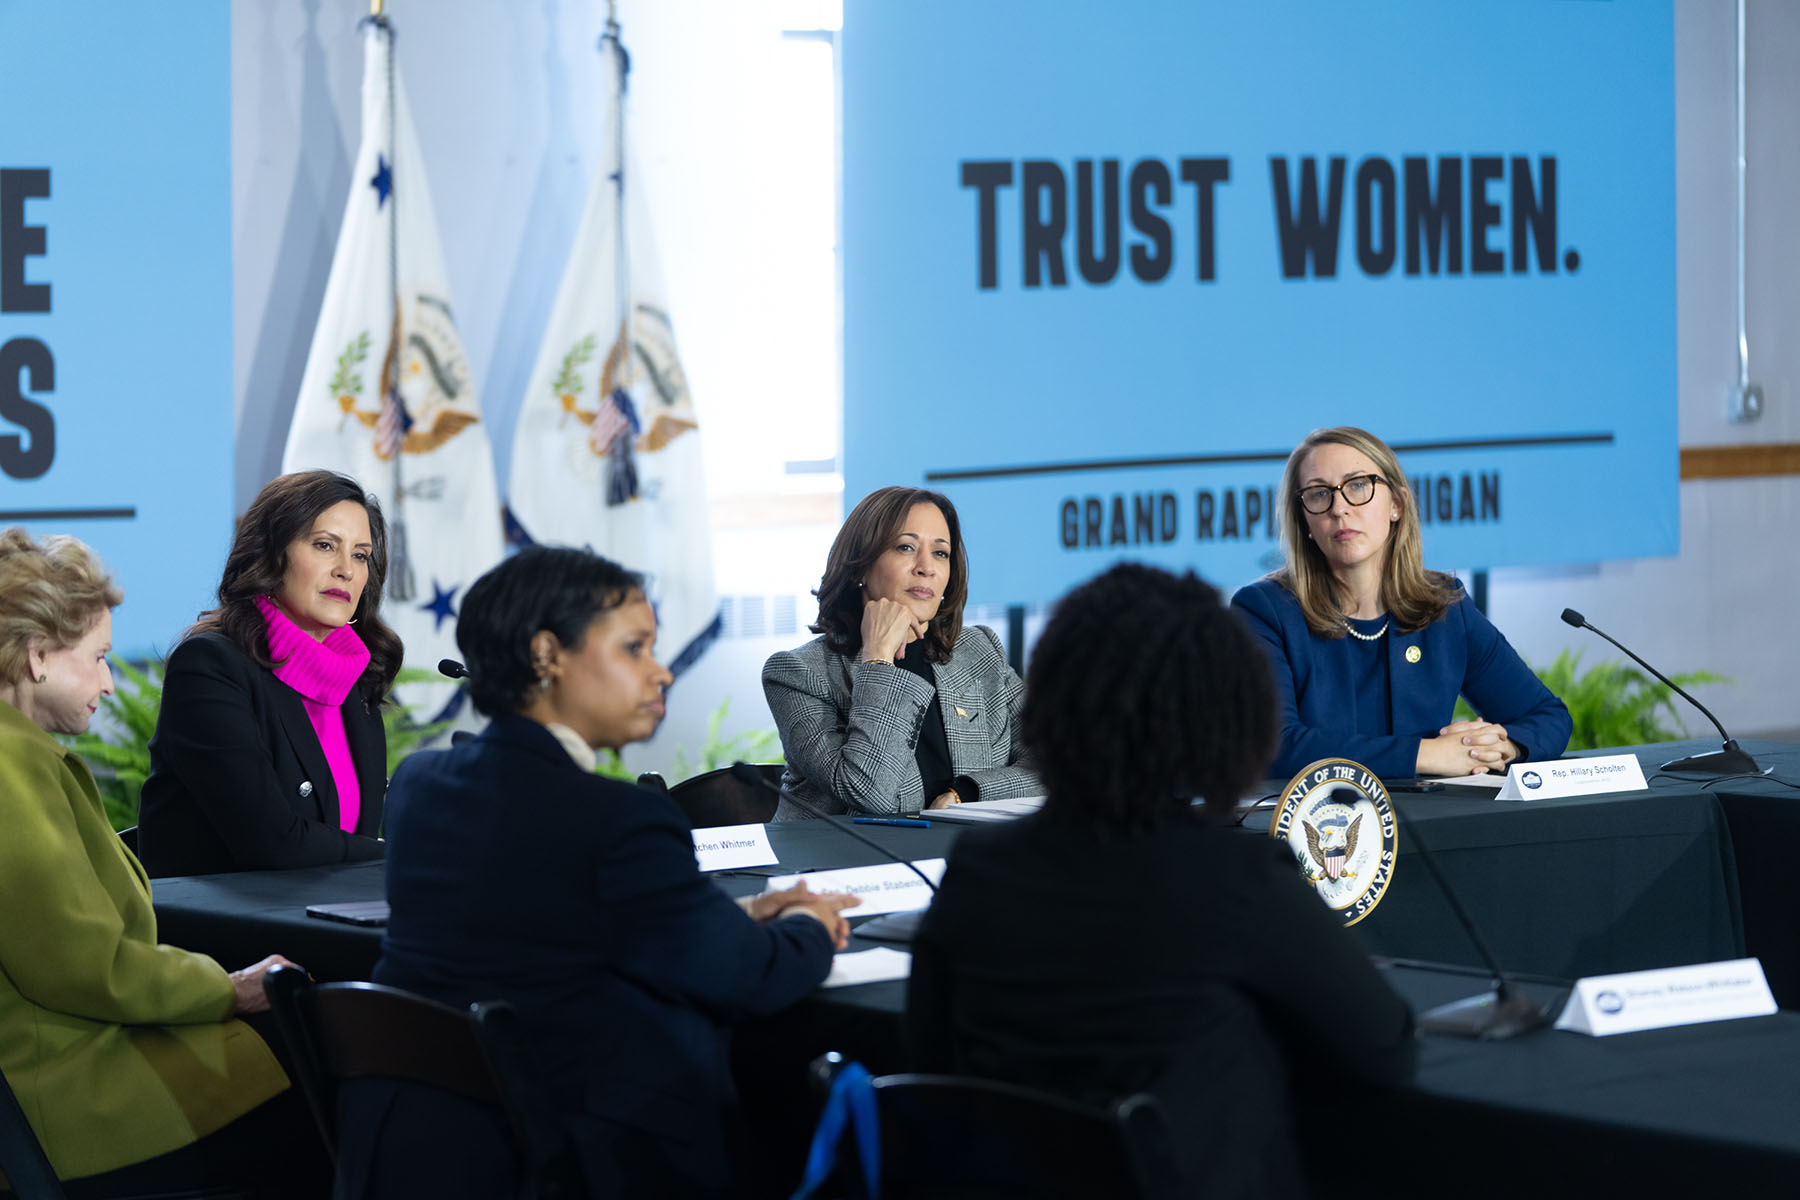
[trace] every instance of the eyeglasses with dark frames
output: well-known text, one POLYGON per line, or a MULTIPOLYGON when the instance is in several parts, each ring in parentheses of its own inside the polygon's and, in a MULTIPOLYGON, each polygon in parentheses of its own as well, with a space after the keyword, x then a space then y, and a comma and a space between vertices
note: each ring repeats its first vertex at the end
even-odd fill
POLYGON ((1382 476, 1370 473, 1351 476, 1338 485, 1313 485, 1300 489, 1297 495, 1303 507, 1307 512, 1317 515, 1327 513, 1333 507, 1335 495, 1341 493, 1350 506, 1363 506, 1371 501, 1375 492, 1375 485, 1389 483, 1382 476))

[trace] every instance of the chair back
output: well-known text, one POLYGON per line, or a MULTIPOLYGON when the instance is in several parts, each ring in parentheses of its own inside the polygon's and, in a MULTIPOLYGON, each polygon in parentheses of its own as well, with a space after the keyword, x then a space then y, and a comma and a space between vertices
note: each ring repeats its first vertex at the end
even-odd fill
POLYGON ((1133 1095, 1107 1109, 1090 1108, 1036 1090, 987 1080, 939 1075, 891 1075, 874 1080, 882 1137, 882 1196, 887 1200, 1008 1197, 1020 1200, 1089 1200, 1100 1195, 1125 1200, 1159 1200, 1177 1194, 1161 1107, 1147 1094, 1133 1095))
MULTIPOLYGON (((733 777, 729 768, 722 768, 679 782, 669 789, 669 795, 694 829, 729 825, 765 823, 773 817, 779 802, 777 792, 748 785, 733 777)), ((783 767, 779 764, 758 764, 758 770, 778 788, 783 767)))
POLYGON ((63 1200, 64 1193, 35 1133, 8 1082, 0 1074, 0 1177, 0 1195, 8 1182, 17 1200, 63 1200))
MULTIPOLYGON (((929 1074, 897 1074, 871 1080, 880 1137, 879 1189, 884 1200, 1161 1200, 1183 1195, 1162 1110, 1153 1095, 1136 1094, 1105 1108, 1088 1107, 1035 1089, 977 1078, 929 1074)), ((844 1065, 840 1055, 823 1055, 810 1066, 815 1084, 825 1087, 844 1065)), ((848 1136, 839 1148, 838 1183, 854 1193, 862 1190, 860 1173, 844 1167, 843 1156, 856 1154, 848 1136)))
POLYGON ((137 855, 139 842, 138 831, 138 826, 134 825, 117 830, 117 836, 127 849, 131 851, 133 855, 137 855))
POLYGON ((524 1051, 516 1014, 504 1003, 478 1003, 461 1010, 397 988, 362 982, 312 984, 298 968, 276 967, 265 978, 265 989, 294 1062, 299 1081, 328 1148, 337 1156, 337 1096, 340 1083, 375 1077, 437 1089, 490 1110, 506 1135, 520 1168, 519 1195, 545 1198, 582 1195, 578 1172, 563 1124, 540 1090, 524 1051))

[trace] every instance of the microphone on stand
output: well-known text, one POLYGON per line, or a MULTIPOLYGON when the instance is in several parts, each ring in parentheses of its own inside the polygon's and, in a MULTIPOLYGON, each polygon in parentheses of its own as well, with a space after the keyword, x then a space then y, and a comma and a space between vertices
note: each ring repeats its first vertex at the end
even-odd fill
MULTIPOLYGON (((438 669, 441 674, 451 679, 465 679, 470 676, 464 664, 457 660, 445 658, 439 661, 438 669)), ((458 730, 451 733, 450 742, 453 747, 471 740, 477 735, 467 730, 458 730)))
POLYGON ((924 882, 934 896, 938 886, 913 863, 858 832, 850 825, 831 814, 827 814, 815 806, 790 794, 786 794, 768 780, 756 765, 738 760, 729 769, 732 777, 748 786, 759 787, 775 793, 777 797, 792 803, 810 815, 823 820, 837 829, 874 850, 886 860, 906 866, 924 882))
MULTIPOLYGON (((1546 1013, 1519 989, 1504 970, 1460 900, 1416 826, 1403 818, 1398 804, 1390 794, 1390 807, 1398 826, 1405 829, 1426 868, 1443 893, 1452 912, 1494 979, 1492 990, 1419 1013, 1417 1027, 1426 1032, 1490 1040, 1504 1040, 1542 1027, 1550 1022, 1546 1013)), ((1352 803, 1359 793, 1350 788, 1341 787, 1333 790, 1348 792, 1352 803)))
POLYGON ((1705 706, 1624 645, 1590 623, 1577 611, 1565 607, 1560 617, 1569 626, 1590 630, 1612 644, 1699 710, 1715 727, 1723 740, 1723 749, 1669 761, 1659 767, 1662 772, 1720 776, 1765 774, 1765 770, 1732 739, 1724 727, 1705 706))

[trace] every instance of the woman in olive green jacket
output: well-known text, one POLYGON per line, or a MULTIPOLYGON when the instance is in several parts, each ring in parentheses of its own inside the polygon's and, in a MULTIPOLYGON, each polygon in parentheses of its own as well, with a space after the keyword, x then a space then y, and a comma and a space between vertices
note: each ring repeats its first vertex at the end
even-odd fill
MULTIPOLYGON (((112 684, 105 656, 111 641, 111 609, 122 595, 84 545, 70 538, 33 539, 13 528, 0 533, 0 841, 0 1067, 60 1178, 94 1177, 165 1157, 227 1126, 287 1088, 287 1079, 263 1039, 233 1014, 262 1008, 261 977, 278 957, 231 975, 210 958, 159 943, 145 870, 112 831, 86 763, 50 735, 80 733, 112 684)), ((286 1174, 287 1164, 267 1161, 266 1169, 286 1174)))

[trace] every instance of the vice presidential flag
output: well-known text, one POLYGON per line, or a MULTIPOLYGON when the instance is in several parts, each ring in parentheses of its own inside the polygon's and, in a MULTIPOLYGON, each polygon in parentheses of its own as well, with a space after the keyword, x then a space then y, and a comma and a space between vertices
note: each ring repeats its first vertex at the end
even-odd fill
POLYGON ((526 538, 537 543, 585 546, 647 575, 659 623, 658 654, 676 673, 695 660, 719 631, 699 424, 684 376, 642 197, 624 142, 623 90, 626 60, 610 21, 602 53, 611 82, 610 143, 592 188, 518 416, 510 478, 509 510, 526 538))
MULTIPOLYGON (((429 190, 394 54, 392 28, 383 17, 364 21, 363 130, 345 213, 283 457, 283 472, 323 467, 347 472, 378 497, 389 526, 388 571, 380 614, 403 637, 407 665, 434 668, 441 657, 458 657, 453 630, 462 597, 475 578, 502 558, 504 545, 491 450, 480 416, 476 392, 456 326, 429 190)), ((454 691, 448 686, 422 686, 405 694, 423 719, 438 715, 454 691)))

